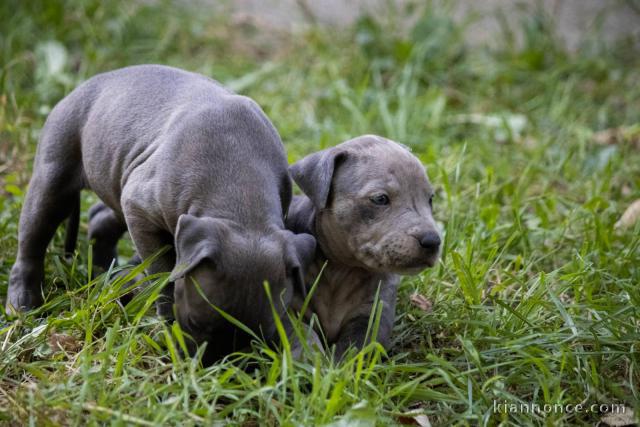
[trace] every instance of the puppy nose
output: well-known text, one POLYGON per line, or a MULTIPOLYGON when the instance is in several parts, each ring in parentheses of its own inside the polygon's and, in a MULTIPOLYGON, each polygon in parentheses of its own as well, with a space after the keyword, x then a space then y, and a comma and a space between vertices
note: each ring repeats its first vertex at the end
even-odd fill
POLYGON ((437 232, 433 231, 429 231, 419 237, 419 241, 421 246, 426 249, 433 251, 437 250, 441 242, 440 236, 437 232))

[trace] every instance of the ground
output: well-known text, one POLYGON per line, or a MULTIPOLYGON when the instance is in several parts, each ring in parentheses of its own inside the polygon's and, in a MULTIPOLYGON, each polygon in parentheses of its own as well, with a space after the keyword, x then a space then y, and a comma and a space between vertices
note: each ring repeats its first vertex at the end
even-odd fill
MULTIPOLYGON (((393 349, 386 354, 375 344, 339 363, 311 352, 303 362, 292 362, 286 349, 275 352, 257 342, 252 352, 237 354, 206 369, 180 354, 182 336, 178 327, 161 323, 148 308, 164 277, 126 309, 116 303, 123 281, 90 280, 90 250, 86 235, 86 210, 96 197, 84 194, 81 236, 74 260, 63 259, 62 226, 47 255, 46 306, 12 320, 0 312, 0 424, 68 425, 75 424, 207 425, 217 421, 241 425, 463 424, 592 424, 608 416, 597 404, 614 404, 627 424, 640 409, 640 223, 615 228, 615 224, 640 193, 640 56, 626 42, 603 44, 596 33, 571 55, 557 42, 549 17, 533 12, 520 22, 503 22, 503 36, 489 48, 464 45, 464 28, 439 12, 424 12, 411 29, 366 18, 339 32, 315 27, 297 35, 262 29, 246 19, 231 19, 218 9, 194 12, 183 2, 49 1, 7 1, 0 4, 0 253, 0 300, 4 306, 8 273, 15 257, 18 218, 40 129, 51 107, 78 83, 99 72, 137 63, 162 63, 204 73, 255 99, 274 123, 286 145, 290 161, 360 134, 376 133, 404 143, 424 162, 437 192, 433 210, 445 234, 442 260, 436 267, 402 281, 393 349), (539 405, 539 412, 507 409, 519 404, 539 405), (583 403, 580 412, 558 408, 583 403)), ((123 259, 132 252, 126 240, 121 245, 123 259)))

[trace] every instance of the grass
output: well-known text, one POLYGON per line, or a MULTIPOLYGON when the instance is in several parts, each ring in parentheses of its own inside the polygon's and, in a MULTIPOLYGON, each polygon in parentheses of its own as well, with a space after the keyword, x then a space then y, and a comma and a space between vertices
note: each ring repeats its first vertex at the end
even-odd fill
MULTIPOLYGON (((442 6, 421 14, 413 28, 366 18, 342 32, 313 27, 294 37, 237 19, 232 26, 222 5, 198 12, 171 2, 152 2, 9 0, 0 4, 0 268, 0 301, 6 294, 7 277, 15 255, 19 212, 40 128, 51 106, 80 82, 98 72, 136 63, 159 62, 204 73, 259 101, 281 134, 291 160, 362 133, 378 133, 409 145, 424 162, 438 191, 434 213, 445 231, 444 253, 439 266, 401 282, 394 347, 386 356, 376 344, 338 364, 311 352, 303 363, 257 343, 253 352, 235 354, 206 369, 180 355, 181 331, 146 314, 163 277, 147 278, 157 285, 125 309, 116 303, 123 282, 111 283, 102 276, 89 281, 90 250, 84 233, 71 263, 62 258, 62 228, 47 255, 46 307, 13 320, 0 315, 0 424, 60 425, 79 424, 151 425, 207 425, 215 422, 243 425, 331 425, 416 423, 416 415, 425 414, 432 424, 534 425, 595 424, 604 414, 596 412, 534 414, 493 412, 496 403, 574 404, 617 403, 640 412, 640 225, 621 231, 613 226, 632 200, 640 198, 640 59, 629 43, 603 44, 595 32, 575 54, 565 51, 554 35, 553 18, 533 9, 521 21, 503 25, 503 36, 491 47, 464 44, 465 27, 451 22, 442 6), (424 310, 409 302, 416 292, 433 304, 424 310)), ((88 192, 83 199, 84 213, 95 198, 88 192)), ((132 252, 129 241, 121 244, 123 257, 132 252)))

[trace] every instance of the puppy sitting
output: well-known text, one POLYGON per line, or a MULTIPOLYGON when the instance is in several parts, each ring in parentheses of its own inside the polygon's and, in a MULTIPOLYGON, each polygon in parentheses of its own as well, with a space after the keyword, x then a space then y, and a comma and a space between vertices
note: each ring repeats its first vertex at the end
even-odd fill
MULTIPOLYGON (((286 221, 287 228, 297 233, 309 233, 315 236, 318 243, 314 262, 307 272, 305 282, 309 288, 315 281, 323 265, 327 262, 308 309, 317 315, 328 343, 336 345, 336 356, 341 356, 351 346, 362 347, 365 343, 368 324, 378 286, 383 307, 377 339, 385 348, 389 348, 395 313, 396 290, 402 275, 412 275, 434 265, 438 258, 441 239, 432 215, 432 201, 433 191, 423 166, 406 148, 394 142, 377 136, 367 135, 350 140, 334 147, 310 155, 289 167, 292 177, 306 195, 294 197, 286 221)), ((301 309, 304 296, 296 292, 292 304, 293 309, 301 309)))

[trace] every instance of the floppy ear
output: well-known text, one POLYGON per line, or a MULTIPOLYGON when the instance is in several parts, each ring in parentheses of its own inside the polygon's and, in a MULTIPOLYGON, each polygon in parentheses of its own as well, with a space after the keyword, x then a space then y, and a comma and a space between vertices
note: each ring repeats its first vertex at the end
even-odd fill
POLYGON ((289 169, 291 176, 301 189, 311 200, 317 209, 321 209, 325 208, 328 201, 333 176, 337 166, 346 156, 346 152, 336 148, 330 148, 312 154, 293 164, 289 169))
POLYGON ((305 272, 315 257, 316 241, 312 235, 304 233, 292 235, 292 248, 286 256, 286 264, 288 272, 292 279, 294 288, 306 299, 306 294, 305 272))
POLYGON ((176 264, 170 276, 170 282, 183 277, 195 268, 201 262, 206 259, 215 261, 220 247, 220 241, 223 237, 224 231, 226 226, 218 220, 210 217, 196 217, 188 214, 184 214, 179 217, 175 237, 176 264))

